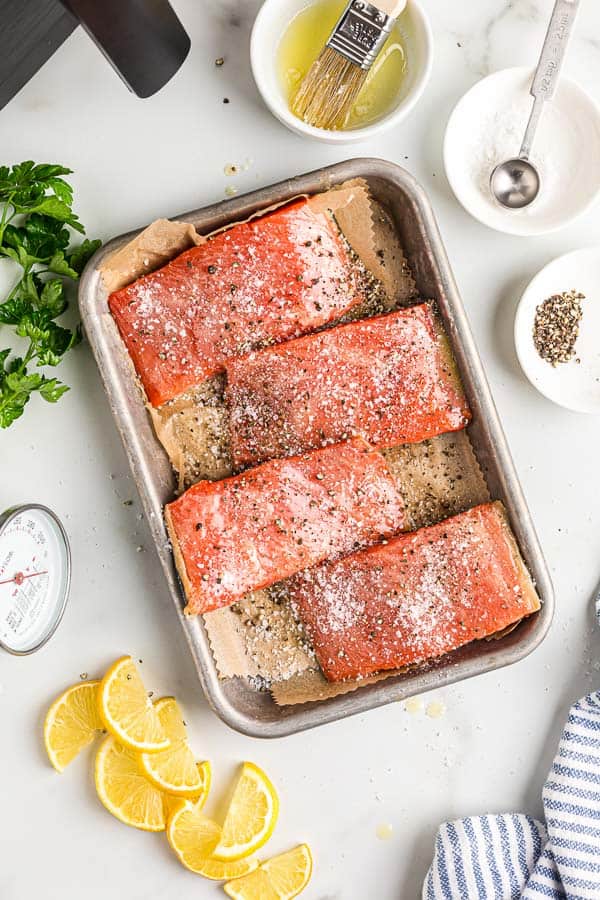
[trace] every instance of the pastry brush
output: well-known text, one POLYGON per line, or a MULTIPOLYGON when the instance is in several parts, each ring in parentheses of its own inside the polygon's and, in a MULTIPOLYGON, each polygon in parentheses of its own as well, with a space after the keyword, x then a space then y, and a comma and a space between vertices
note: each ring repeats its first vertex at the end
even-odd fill
POLYGON ((382 48, 395 23, 396 19, 406 6, 407 0, 380 0, 376 6, 363 0, 350 0, 336 24, 325 46, 305 76, 292 102, 292 110, 300 119, 316 127, 334 130, 344 128, 351 110, 374 62, 382 48))

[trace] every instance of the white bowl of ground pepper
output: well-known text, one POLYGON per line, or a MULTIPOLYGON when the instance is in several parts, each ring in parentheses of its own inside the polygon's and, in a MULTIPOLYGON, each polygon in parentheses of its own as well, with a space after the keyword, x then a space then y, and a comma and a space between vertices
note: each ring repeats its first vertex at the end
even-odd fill
POLYGON ((517 310, 515 322, 515 343, 518 359, 527 378, 545 396, 559 405, 578 412, 600 414, 600 247, 590 247, 574 251, 552 261, 535 276, 523 294, 517 310))

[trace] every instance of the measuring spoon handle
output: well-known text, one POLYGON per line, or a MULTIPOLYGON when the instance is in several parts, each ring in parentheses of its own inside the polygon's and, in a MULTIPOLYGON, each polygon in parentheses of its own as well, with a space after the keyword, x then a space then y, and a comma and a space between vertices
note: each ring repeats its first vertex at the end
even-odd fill
POLYGON ((530 90, 530 94, 535 98, 534 104, 522 143, 520 157, 528 159, 540 116, 543 104, 554 96, 560 72, 581 0, 556 0, 530 90))
POLYGON ((554 95, 564 57, 581 0, 556 0, 552 15, 530 91, 534 97, 540 96, 549 101, 554 95))

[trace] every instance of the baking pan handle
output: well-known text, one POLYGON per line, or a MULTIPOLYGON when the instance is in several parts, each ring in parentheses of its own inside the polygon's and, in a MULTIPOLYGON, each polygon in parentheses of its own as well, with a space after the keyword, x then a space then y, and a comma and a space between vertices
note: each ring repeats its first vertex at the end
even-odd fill
POLYGON ((80 22, 132 92, 142 98, 150 97, 168 82, 184 61, 190 49, 190 39, 171 6, 167 0, 75 0, 60 0, 63 4, 80 22))

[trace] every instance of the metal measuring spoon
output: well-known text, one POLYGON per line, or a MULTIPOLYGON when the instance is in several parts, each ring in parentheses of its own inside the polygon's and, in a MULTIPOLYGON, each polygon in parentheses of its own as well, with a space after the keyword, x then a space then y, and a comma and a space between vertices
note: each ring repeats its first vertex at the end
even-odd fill
POLYGON ((579 6, 579 0, 556 0, 548 29, 530 90, 534 102, 518 157, 510 159, 496 166, 490 175, 490 189, 495 199, 506 208, 515 209, 524 208, 534 201, 540 190, 540 174, 529 158, 535 134, 542 112, 544 103, 551 100, 555 92, 566 50, 579 6))

